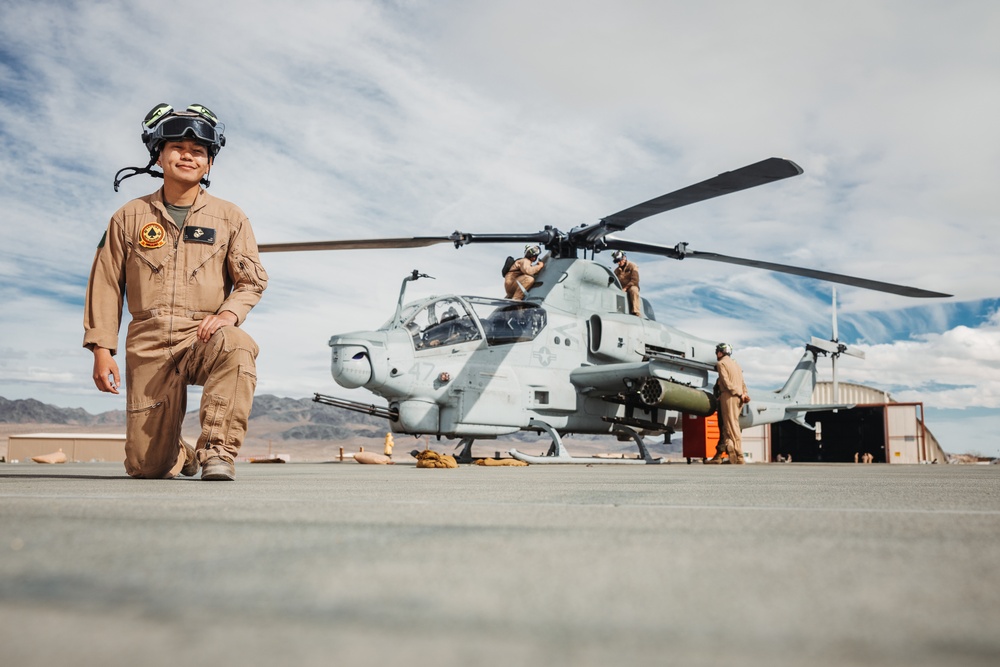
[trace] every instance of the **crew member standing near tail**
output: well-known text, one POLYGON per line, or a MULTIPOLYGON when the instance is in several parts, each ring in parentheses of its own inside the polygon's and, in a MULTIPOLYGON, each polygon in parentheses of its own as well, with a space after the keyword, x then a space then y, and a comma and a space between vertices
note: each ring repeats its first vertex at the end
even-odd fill
POLYGON ((742 406, 750 401, 750 399, 740 366, 732 357, 732 346, 726 343, 719 343, 716 348, 718 380, 715 387, 719 405, 720 439, 715 456, 705 462, 712 463, 721 463, 723 451, 727 453, 731 464, 744 464, 744 458, 742 450, 741 432, 739 417, 742 406))
POLYGON ((616 265, 614 272, 628 298, 630 312, 635 315, 641 316, 642 311, 639 293, 639 272, 636 264, 628 260, 625 253, 620 250, 615 250, 612 254, 612 258, 616 265))
POLYGON ((86 294, 84 345, 94 354, 93 379, 100 391, 117 394, 122 379, 115 359, 124 300, 131 315, 125 346, 126 402, 127 411, 125 465, 127 475, 140 478, 171 478, 181 474, 194 476, 200 467, 202 480, 234 480, 234 462, 246 432, 255 389, 257 345, 240 327, 266 287, 267 279, 249 221, 240 207, 207 194, 208 173, 225 140, 223 126, 207 107, 192 104, 183 113, 161 103, 144 119, 142 139, 151 157, 146 168, 127 167, 116 175, 115 190, 123 179, 142 172, 165 179, 161 190, 127 203, 114 214, 96 252, 86 294), (181 439, 181 428, 187 407, 187 385, 203 386, 200 413, 202 431, 195 450, 181 439), (150 170, 156 163, 163 173, 150 170))
POLYGON ((535 282, 535 277, 544 267, 544 262, 536 261, 540 253, 540 248, 536 245, 527 245, 525 249, 524 257, 515 261, 505 275, 504 281, 505 285, 505 298, 517 300, 524 300, 527 292, 535 282))

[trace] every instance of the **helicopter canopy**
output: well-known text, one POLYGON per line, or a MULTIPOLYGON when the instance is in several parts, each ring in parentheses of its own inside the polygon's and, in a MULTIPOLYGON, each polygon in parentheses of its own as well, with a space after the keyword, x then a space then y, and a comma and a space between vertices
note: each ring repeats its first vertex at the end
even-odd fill
POLYGON ((416 350, 459 344, 485 339, 489 345, 502 345, 533 340, 547 324, 546 310, 537 304, 509 300, 472 297, 444 296, 409 305, 403 312, 403 328, 409 332, 416 350))

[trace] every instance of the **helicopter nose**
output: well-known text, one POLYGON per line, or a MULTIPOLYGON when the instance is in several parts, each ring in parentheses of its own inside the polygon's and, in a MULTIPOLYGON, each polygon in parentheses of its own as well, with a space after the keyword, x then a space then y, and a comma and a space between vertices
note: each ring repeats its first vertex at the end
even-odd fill
POLYGON ((372 379, 372 368, 368 350, 364 346, 356 345, 346 345, 342 346, 332 346, 332 374, 335 381, 341 386, 348 389, 362 387, 372 379))

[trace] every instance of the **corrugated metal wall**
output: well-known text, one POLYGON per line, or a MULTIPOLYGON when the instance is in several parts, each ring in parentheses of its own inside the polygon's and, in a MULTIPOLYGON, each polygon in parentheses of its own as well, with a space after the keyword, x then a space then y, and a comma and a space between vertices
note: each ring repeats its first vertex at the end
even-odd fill
POLYGON ((747 463, 757 463, 770 461, 771 453, 771 445, 770 447, 771 434, 770 425, 759 425, 743 430, 741 438, 744 457, 747 463))
POLYGON ((851 404, 868 405, 888 403, 892 401, 889 394, 878 389, 851 383, 838 383, 838 389, 839 399, 834 399, 832 382, 818 382, 813 390, 812 402, 818 404, 844 403, 851 404))
POLYGON ((7 461, 29 461, 32 457, 54 453, 61 449, 69 461, 101 461, 120 462, 124 460, 125 435, 107 434, 70 434, 11 434, 8 439, 7 461))
POLYGON ((923 430, 917 418, 917 406, 910 404, 899 405, 895 404, 886 405, 887 441, 887 452, 890 463, 919 463, 921 459, 921 454, 924 450, 923 443, 923 430))

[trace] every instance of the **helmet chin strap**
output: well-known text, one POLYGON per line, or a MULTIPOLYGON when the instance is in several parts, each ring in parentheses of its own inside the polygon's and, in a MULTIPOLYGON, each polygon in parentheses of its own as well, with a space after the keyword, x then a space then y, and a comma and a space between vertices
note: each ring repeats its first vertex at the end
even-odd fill
POLYGON ((163 173, 154 171, 150 168, 156 163, 157 158, 153 157, 148 164, 144 168, 134 167, 127 167, 123 168, 116 173, 114 180, 114 188, 115 192, 119 192, 119 187, 122 181, 133 176, 144 173, 148 174, 154 177, 163 178, 163 173), (122 173, 127 171, 132 171, 123 176, 122 173))
MULTIPOLYGON (((156 163, 158 157, 152 157, 149 163, 144 168, 134 167, 127 167, 123 168, 116 173, 114 180, 114 190, 118 193, 121 182, 133 176, 144 173, 157 178, 162 178, 164 177, 162 172, 152 170, 152 166, 156 163), (132 171, 123 176, 122 172, 132 171)), ((210 186, 210 182, 209 178, 211 166, 209 166, 209 171, 200 179, 200 183, 204 185, 206 188, 210 186)))

